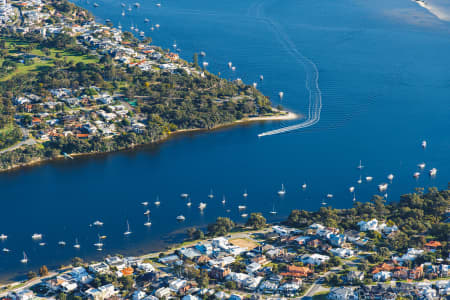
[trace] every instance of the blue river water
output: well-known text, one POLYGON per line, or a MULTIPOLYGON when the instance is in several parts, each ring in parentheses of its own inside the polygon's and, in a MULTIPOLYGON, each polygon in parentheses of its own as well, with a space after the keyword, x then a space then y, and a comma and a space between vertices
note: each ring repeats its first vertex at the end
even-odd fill
POLYGON ((164 0, 158 8, 155 0, 143 2, 138 10, 128 1, 133 10, 122 17, 120 1, 98 0, 99 8, 83 0, 74 2, 91 10, 101 22, 108 18, 127 29, 133 24, 152 38, 154 44, 170 49, 175 40, 183 58, 190 60, 194 52, 205 51, 209 70, 229 79, 241 78, 247 83, 258 82, 258 88, 272 99, 274 105, 279 104, 278 91, 284 91, 282 106, 300 114, 308 113, 308 93, 305 87, 306 74, 302 63, 292 54, 295 49, 317 65, 323 104, 319 122, 313 126, 289 133, 258 138, 259 133, 295 124, 301 121, 269 122, 180 135, 160 144, 123 152, 58 161, 0 174, 1 206, 0 232, 9 236, 0 247, 11 249, 10 253, 0 253, 0 278, 11 281, 44 264, 54 267, 70 261, 75 255, 91 261, 107 254, 122 253, 134 255, 164 248, 169 243, 180 238, 188 226, 204 226, 219 216, 228 216, 239 222, 245 222, 236 206, 247 205, 246 213, 261 212, 271 221, 282 220, 294 208, 316 210, 329 192, 335 196, 327 202, 337 208, 351 207, 353 195, 348 188, 355 185, 357 201, 367 201, 378 192, 377 187, 391 173, 396 176, 387 191, 389 201, 420 186, 446 188, 450 177, 450 34, 450 23, 439 19, 410 0, 363 1, 359 0, 212 1, 200 0, 164 0), (103 251, 99 253, 94 246, 98 234, 107 236, 103 251), (143 202, 148 200, 152 225, 146 228, 143 202), (418 180, 411 177, 421 162, 428 164, 418 180), (30 238, 34 232, 41 233, 46 246, 40 246, 30 238), (190 193, 192 201, 191 208, 179 197, 180 193, 190 193), (434 167, 438 169, 437 177, 430 178, 427 171, 434 167), (26 265, 19 263, 24 250, 30 262, 26 265), (133 234, 124 238, 127 219, 133 234), (285 197, 276 195, 282 184, 286 187, 285 197), (99 228, 90 226, 96 219, 105 223, 99 228), (208 203, 202 214, 198 208, 200 201, 208 203), (180 224, 175 218, 182 213, 187 220, 180 224), (226 66, 230 60, 237 69, 233 72, 226 66), (78 250, 72 247, 76 238, 82 246, 78 250), (360 159, 365 167, 360 171, 356 168, 360 159), (57 246, 60 239, 68 242, 65 247, 57 246), (153 203, 158 195, 161 203, 158 208, 153 203), (428 148, 422 149, 421 140, 427 140, 428 148), (276 31, 265 20, 277 23, 276 31), (373 182, 365 182, 365 176, 373 176, 373 182), (207 199, 211 188, 216 198, 207 199), (245 189, 249 194, 246 200, 242 195, 245 189), (364 183, 356 183, 361 174, 364 183), (161 25, 152 32, 150 26, 161 25), (225 206, 221 202, 223 194, 226 198, 225 206), (277 215, 268 214, 273 208, 277 215))

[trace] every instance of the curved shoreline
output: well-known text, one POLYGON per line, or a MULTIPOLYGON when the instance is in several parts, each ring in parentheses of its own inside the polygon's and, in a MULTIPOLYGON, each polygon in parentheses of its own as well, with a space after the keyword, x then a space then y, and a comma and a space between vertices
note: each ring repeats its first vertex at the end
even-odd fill
MULTIPOLYGON (((191 132, 207 132, 234 126, 261 122, 294 120, 302 117, 303 116, 289 111, 279 111, 276 115, 252 117, 248 117, 228 123, 221 124, 212 128, 202 128, 182 129, 171 132, 159 139, 150 143, 138 144, 134 144, 117 151, 97 152, 75 153, 71 153, 70 156, 74 157, 89 156, 100 155, 123 151, 128 151, 137 148, 150 145, 154 145, 165 142, 173 136, 175 136, 191 132)), ((0 169, 0 173, 11 171, 16 171, 22 168, 38 165, 49 162, 61 160, 65 158, 64 155, 59 155, 55 157, 46 159, 38 158, 26 163, 14 165, 5 169, 0 169)))

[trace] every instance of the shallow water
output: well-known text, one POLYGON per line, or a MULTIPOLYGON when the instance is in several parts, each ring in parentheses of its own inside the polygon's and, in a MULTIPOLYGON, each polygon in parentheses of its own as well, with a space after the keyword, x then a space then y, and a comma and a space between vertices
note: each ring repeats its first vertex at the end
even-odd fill
POLYGON ((308 93, 305 87, 305 68, 292 53, 294 48, 317 65, 323 104, 320 121, 313 126, 286 134, 257 138, 257 134, 300 122, 272 122, 234 127, 211 132, 181 135, 159 145, 144 147, 137 150, 56 162, 1 174, 2 206, 0 232, 10 236, 0 246, 12 249, 10 254, 0 253, 0 272, 5 279, 21 276, 31 268, 36 269, 43 264, 56 266, 76 256, 91 259, 118 252, 131 254, 158 249, 180 236, 186 226, 205 225, 219 216, 229 216, 238 221, 243 221, 236 206, 247 205, 247 212, 261 211, 270 220, 284 219, 293 208, 316 210, 327 193, 335 194, 329 202, 334 207, 351 207, 353 195, 347 189, 356 185, 356 199, 366 201, 377 192, 377 184, 387 181, 386 176, 391 172, 396 176, 388 191, 388 201, 419 186, 445 188, 450 177, 449 140, 450 50, 449 25, 411 1, 402 0, 360 1, 351 0, 297 1, 246 1, 166 0, 159 9, 154 2, 142 2, 139 10, 134 9, 130 16, 122 17, 119 1, 97 1, 101 6, 95 9, 84 1, 75 3, 88 7, 101 20, 109 18, 125 27, 133 23, 152 36, 155 44, 170 48, 175 41, 182 50, 181 56, 190 60, 194 52, 205 51, 210 70, 230 79, 241 78, 248 83, 257 82, 261 91, 270 96, 275 105, 279 103, 278 92, 284 91, 283 106, 298 113, 308 114, 308 93), (148 229, 142 225, 146 220, 141 201, 150 201, 152 227, 148 229), (98 233, 108 236, 103 252, 98 253, 93 245, 98 233), (426 172, 416 181, 411 176, 421 161, 427 162, 426 172), (41 247, 30 239, 34 232, 43 233, 47 246, 41 247), (280 30, 275 31, 255 13, 260 9, 280 30), (359 185, 355 181, 361 176, 374 176, 373 182, 359 185), (188 208, 179 193, 191 193, 192 207, 188 208), (145 17, 162 26, 151 34, 145 17), (27 266, 20 265, 22 251, 26 251, 30 262, 27 266), (283 182, 288 193, 281 199, 276 193, 283 182), (427 171, 434 166, 439 170, 437 178, 429 178, 427 171), (98 218, 106 224, 99 229, 88 226, 98 218), (133 235, 124 239, 127 218, 133 235), (197 207, 200 201, 209 203, 202 215, 197 207), (356 166, 361 158, 365 167, 360 174, 356 166), (206 197, 212 187, 216 196, 212 201, 206 197), (187 217, 184 223, 175 222, 180 213, 187 217), (77 251, 72 246, 77 237, 82 248, 77 251), (226 66, 230 60, 237 68, 234 73, 226 66), (58 240, 68 241, 65 249, 57 246, 58 240), (161 202, 160 208, 152 205, 158 194, 161 202), (424 138, 429 146, 424 150, 419 145, 424 138), (278 213, 275 217, 268 214, 274 206, 278 213), (243 189, 248 189, 249 198, 242 198, 243 189), (309 185, 305 192, 300 188, 304 181, 309 185), (227 200, 225 208, 221 203, 223 193, 227 200), (290 40, 284 44, 282 36, 290 40), (261 73, 265 80, 259 83, 261 73))

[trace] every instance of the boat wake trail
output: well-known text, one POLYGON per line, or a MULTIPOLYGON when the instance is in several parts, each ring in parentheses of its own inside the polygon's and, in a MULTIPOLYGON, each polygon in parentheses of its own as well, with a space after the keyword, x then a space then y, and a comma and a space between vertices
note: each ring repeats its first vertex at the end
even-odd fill
POLYGON ((282 46, 297 62, 303 65, 306 75, 305 86, 309 94, 309 100, 308 117, 302 123, 281 128, 265 132, 258 134, 258 137, 273 135, 290 132, 296 130, 312 126, 320 121, 322 105, 322 94, 319 85, 319 72, 315 63, 301 53, 286 33, 282 30, 281 26, 264 14, 264 8, 263 10, 264 1, 255 8, 257 19, 267 24, 274 33, 282 46))

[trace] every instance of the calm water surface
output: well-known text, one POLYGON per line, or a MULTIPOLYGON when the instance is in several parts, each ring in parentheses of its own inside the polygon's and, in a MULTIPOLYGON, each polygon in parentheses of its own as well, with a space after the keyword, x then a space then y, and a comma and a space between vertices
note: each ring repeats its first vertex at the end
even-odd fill
POLYGON ((84 1, 76 3, 92 10, 100 21, 109 18, 127 29, 133 24, 151 35, 155 44, 168 48, 176 41, 182 57, 190 60, 194 52, 205 51, 210 70, 230 79, 240 78, 250 84, 264 74, 264 81, 257 86, 278 105, 278 91, 284 91, 283 106, 298 113, 307 113, 308 102, 303 65, 289 54, 295 49, 313 61, 320 72, 319 84, 323 97, 321 120, 317 125, 300 131, 257 139, 258 133, 298 122, 275 122, 242 126, 205 133, 190 134, 176 137, 160 145, 144 147, 139 150, 51 163, 0 174, 0 185, 2 200, 0 231, 10 237, 0 245, 11 249, 10 254, 0 253, 0 273, 4 279, 18 278, 31 268, 36 269, 43 264, 57 266, 78 255, 88 260, 115 253, 137 254, 163 247, 180 236, 188 226, 208 224, 218 216, 229 216, 237 221, 243 221, 236 206, 247 205, 247 212, 261 211, 270 221, 285 218, 293 208, 316 210, 327 193, 335 194, 329 202, 334 207, 351 207, 353 195, 347 189, 355 185, 358 201, 366 201, 377 192, 377 184, 385 182, 387 174, 392 173, 396 176, 388 191, 388 199, 395 199, 418 186, 445 188, 450 177, 450 125, 450 23, 440 20, 413 2, 405 0, 360 1, 356 0, 246 1, 166 0, 159 9, 153 1, 141 2, 141 8, 121 17, 122 9, 118 1, 104 0, 96 10, 84 1), (356 167, 361 158, 365 167, 360 175, 374 177, 373 183, 356 184, 360 174, 356 167), (152 227, 146 229, 143 202, 150 201, 152 227), (98 234, 107 235, 103 252, 98 253, 93 245, 98 234), (426 171, 416 182, 411 176, 421 161, 427 162, 426 171), (34 232, 43 233, 46 246, 42 247, 30 239, 34 232), (193 205, 190 209, 178 195, 183 192, 190 193, 193 205), (279 25, 280 31, 273 31, 256 11, 279 25), (275 194, 283 182, 288 193, 281 199, 275 194), (438 177, 430 179, 427 172, 432 167, 438 168, 438 177), (150 33, 151 24, 143 23, 147 16, 153 25, 160 24, 160 29, 150 33), (97 219, 106 223, 101 229, 88 226, 97 219), (30 261, 26 266, 19 264, 24 250, 30 261), (123 238, 127 219, 133 235, 123 238), (197 207, 200 201, 209 203, 202 215, 197 207), (238 67, 234 73, 227 68, 228 60, 238 67), (174 218, 181 213, 187 221, 179 224, 174 218), (82 248, 76 251, 72 246, 77 237, 82 248), (206 198, 212 187, 216 196, 213 200, 206 198), (279 214, 274 217, 268 214, 274 205, 279 214), (59 239, 68 242, 65 248, 56 246, 59 239), (419 145, 424 138, 429 145, 425 151, 419 145), (250 194, 246 200, 241 196, 245 188, 250 194), (152 205, 159 194, 160 208, 152 205), (300 189, 305 181, 309 185, 305 192, 300 189), (226 195, 227 203, 222 205, 222 195, 226 195), (282 41, 287 38, 292 42, 287 46, 282 41))

